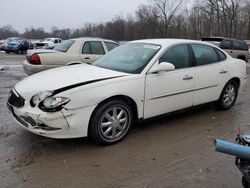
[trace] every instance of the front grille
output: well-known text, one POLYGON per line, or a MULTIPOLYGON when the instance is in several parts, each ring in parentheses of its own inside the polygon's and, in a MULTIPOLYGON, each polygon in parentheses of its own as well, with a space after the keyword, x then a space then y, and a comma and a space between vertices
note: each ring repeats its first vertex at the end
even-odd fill
POLYGON ((9 94, 8 102, 9 104, 18 108, 23 107, 25 102, 25 100, 22 96, 12 89, 9 94))

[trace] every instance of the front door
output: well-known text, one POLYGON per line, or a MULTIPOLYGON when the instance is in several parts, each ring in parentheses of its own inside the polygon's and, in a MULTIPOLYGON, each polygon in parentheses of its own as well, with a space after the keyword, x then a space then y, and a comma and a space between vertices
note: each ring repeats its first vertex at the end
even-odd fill
POLYGON ((193 102, 194 76, 194 70, 190 57, 190 52, 188 46, 185 44, 172 47, 165 52, 159 60, 159 63, 167 62, 172 63, 175 67, 174 71, 165 72, 161 72, 154 74, 150 74, 146 75, 145 94, 144 118, 148 118, 184 108, 191 107, 193 102))

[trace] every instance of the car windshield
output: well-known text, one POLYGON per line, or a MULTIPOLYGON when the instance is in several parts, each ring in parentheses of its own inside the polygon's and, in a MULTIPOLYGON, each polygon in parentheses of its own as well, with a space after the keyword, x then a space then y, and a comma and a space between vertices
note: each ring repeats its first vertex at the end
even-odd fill
POLYGON ((6 39, 6 42, 9 43, 16 43, 19 39, 20 41, 20 38, 12 37, 14 38, 10 38, 6 39))
POLYGON ((44 41, 54 41, 50 38, 45 38, 44 41))
POLYGON ((161 46, 153 44, 137 43, 128 43, 116 48, 95 62, 93 65, 100 67, 109 69, 117 71, 136 74, 136 73, 140 73, 148 63, 160 49, 162 47, 161 46))
POLYGON ((67 41, 63 41, 63 42, 58 44, 58 45, 53 49, 61 52, 67 52, 67 51, 75 41, 73 40, 65 40, 67 41))

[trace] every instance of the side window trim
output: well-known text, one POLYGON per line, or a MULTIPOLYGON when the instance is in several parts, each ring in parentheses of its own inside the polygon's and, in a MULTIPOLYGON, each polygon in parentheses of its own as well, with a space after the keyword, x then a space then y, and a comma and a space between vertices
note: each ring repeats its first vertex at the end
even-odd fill
POLYGON ((193 68, 194 67, 197 66, 196 63, 193 49, 192 48, 190 43, 186 45, 188 45, 188 47, 190 56, 190 60, 193 68))

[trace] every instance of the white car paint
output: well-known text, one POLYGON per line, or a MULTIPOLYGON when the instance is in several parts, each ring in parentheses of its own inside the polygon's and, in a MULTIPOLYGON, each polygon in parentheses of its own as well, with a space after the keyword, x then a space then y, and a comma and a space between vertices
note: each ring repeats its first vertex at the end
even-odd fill
POLYGON ((49 49, 53 49, 57 44, 62 42, 62 39, 60 38, 44 38, 46 39, 36 41, 34 44, 36 46, 34 47, 38 49, 40 48, 49 49))
MULTIPOLYGON (((208 65, 192 67, 156 73, 152 73, 153 67, 158 65, 158 58, 168 49, 179 44, 206 44, 202 42, 188 40, 166 39, 154 39, 150 40, 145 40, 133 41, 127 44, 135 44, 140 43, 161 45, 161 48, 139 74, 132 74, 116 71, 85 64, 58 68, 39 73, 26 78, 15 85, 12 91, 26 100, 22 107, 18 107, 8 104, 12 108, 16 118, 21 118, 30 117, 38 124, 45 124, 51 127, 61 129, 53 131, 42 130, 41 127, 32 125, 28 121, 28 127, 24 126, 18 121, 24 128, 34 133, 48 137, 55 138, 66 138, 83 137, 88 136, 88 129, 91 116, 98 105, 105 100, 115 96, 125 96, 133 100, 136 106, 137 114, 137 119, 145 119, 163 114, 185 108, 204 103, 215 101, 219 99, 222 90, 228 81, 233 78, 238 78, 240 82, 239 90, 242 90, 246 85, 247 78, 246 69, 246 63, 241 60, 233 58, 225 53, 227 60, 208 65), (38 106, 32 107, 30 101, 33 96, 40 92, 68 87, 80 83, 84 83, 83 85, 64 90, 54 96, 68 97, 71 101, 61 110, 56 112, 44 112, 38 106), (221 70, 226 72, 221 74, 221 70)), ((215 48, 217 47, 210 45, 215 48)))

